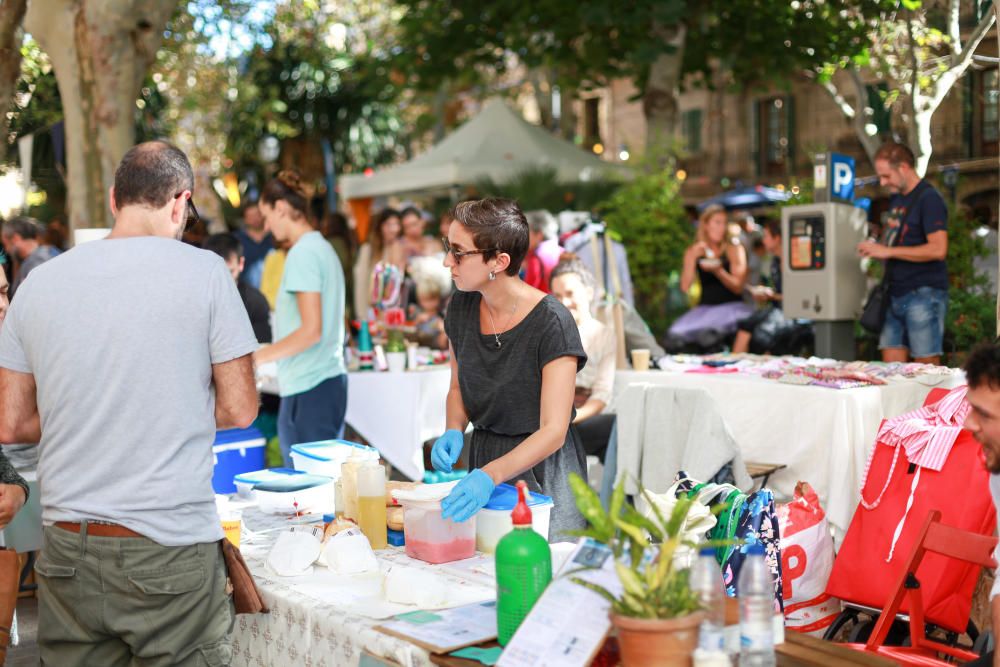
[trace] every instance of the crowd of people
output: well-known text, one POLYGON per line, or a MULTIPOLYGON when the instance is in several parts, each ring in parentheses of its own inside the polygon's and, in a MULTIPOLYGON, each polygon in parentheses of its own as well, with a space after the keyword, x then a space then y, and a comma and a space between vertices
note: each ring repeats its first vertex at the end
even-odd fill
MULTIPOLYGON (((276 361, 281 392, 276 428, 285 462, 292 444, 342 437, 349 385, 345 352, 351 321, 371 317, 373 276, 390 266, 407 280, 399 298, 421 344, 450 350, 451 380, 445 410, 447 429, 430 448, 433 467, 449 472, 465 452, 470 472, 441 503, 446 517, 463 522, 485 505, 497 483, 519 480, 555 500, 549 533, 555 540, 585 526, 568 486, 569 473, 585 475, 587 454, 603 459, 616 418, 607 411, 622 346, 658 348, 633 307, 626 251, 599 223, 588 220, 560 236, 557 220, 545 210, 524 212, 514 200, 491 198, 462 202, 439 220, 440 240, 425 233, 429 220, 418 208, 384 209, 374 216, 365 239, 355 239, 347 218, 326 209, 294 171, 281 172, 263 186, 259 200, 243 210, 242 227, 233 233, 184 235, 200 220, 191 198, 194 180, 186 155, 168 143, 156 140, 133 147, 119 164, 108 203, 116 221, 107 239, 63 253, 58 239, 29 217, 7 220, 0 234, 13 279, 0 278, 0 443, 37 443, 45 545, 37 566, 40 597, 39 642, 44 664, 124 664, 135 658, 177 663, 199 656, 210 664, 227 664, 233 617, 220 545, 222 534, 211 488, 212 442, 217 429, 248 426, 259 414, 253 366, 276 361), (624 309, 619 319, 603 317, 610 304, 624 309)), ((736 352, 778 351, 809 325, 782 316, 782 232, 777 220, 765 220, 759 231, 717 206, 704 209, 680 270, 680 289, 697 294, 697 303, 665 333, 666 348, 727 343, 736 352)), ((947 211, 939 194, 915 173, 912 153, 895 143, 880 149, 875 164, 882 185, 894 192, 883 238, 860 244, 858 255, 885 260, 890 299, 879 343, 884 360, 939 361, 947 296, 947 211)), ((975 434, 989 443, 996 359, 984 352, 970 359, 975 434)), ((28 485, 0 454, 0 528, 28 500, 28 485)))

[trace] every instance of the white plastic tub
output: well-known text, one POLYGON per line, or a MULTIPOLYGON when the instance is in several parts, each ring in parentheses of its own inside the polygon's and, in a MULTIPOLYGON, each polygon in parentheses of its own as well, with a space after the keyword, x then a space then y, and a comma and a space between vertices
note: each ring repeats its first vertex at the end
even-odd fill
MULTIPOLYGON (((508 484, 499 484, 495 489, 488 504, 476 514, 476 548, 483 553, 494 553, 499 540, 513 529, 511 514, 517 502, 518 495, 515 487, 508 484)), ((554 504, 551 498, 530 491, 527 501, 532 514, 532 529, 548 541, 550 516, 554 504)))
POLYGON ((365 455, 365 460, 378 460, 379 456, 377 449, 344 440, 329 440, 298 444, 291 447, 291 459, 295 470, 326 476, 336 480, 341 477, 341 465, 350 458, 352 451, 361 450, 365 455))

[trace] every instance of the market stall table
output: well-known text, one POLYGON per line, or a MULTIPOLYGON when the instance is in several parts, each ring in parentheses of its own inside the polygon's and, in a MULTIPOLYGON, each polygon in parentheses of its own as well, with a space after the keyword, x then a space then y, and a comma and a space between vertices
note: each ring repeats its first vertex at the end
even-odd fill
MULTIPOLYGON (((244 530, 241 551, 270 609, 270 614, 237 615, 233 632, 233 666, 238 667, 291 667, 301 665, 316 667, 347 667, 358 664, 364 652, 410 667, 432 666, 429 652, 407 641, 375 630, 384 620, 364 616, 357 612, 365 603, 348 592, 324 583, 321 576, 277 577, 266 567, 265 560, 278 531, 294 525, 316 523, 318 516, 292 517, 265 514, 254 508, 243 511, 244 530)), ((398 548, 379 553, 381 559, 416 567, 432 567, 410 559, 398 548)), ((452 568, 447 575, 458 584, 461 579, 452 568)), ((326 567, 313 566, 325 574, 326 567)))
MULTIPOLYGON (((416 371, 394 372, 350 372, 348 378, 348 398, 345 421, 366 440, 395 468, 411 480, 422 480, 424 472, 423 443, 442 434, 445 429, 445 405, 451 377, 449 365, 427 367, 416 371)), ((271 393, 278 393, 273 371, 263 368, 258 371, 262 378, 261 390, 271 393)))
MULTIPOLYGON (((669 435, 628 427, 629 423, 644 423, 650 406, 643 400, 634 400, 637 387, 706 389, 746 460, 787 465, 772 475, 768 484, 779 496, 792 497, 797 481, 808 481, 819 493, 830 521, 840 536, 846 530, 860 498, 861 479, 881 421, 918 408, 934 386, 950 388, 965 381, 961 372, 890 381, 886 385, 836 389, 827 387, 794 385, 746 373, 693 373, 656 371, 617 371, 612 407, 618 414, 618 450, 612 467, 617 466, 616 480, 630 474, 640 479, 642 451, 663 445, 669 435), (617 400, 631 387, 628 401, 617 400), (629 433, 641 433, 641 439, 629 437, 629 433)), ((659 391, 656 400, 665 400, 669 392, 659 391)), ((660 471, 671 479, 676 471, 660 471)), ((653 488, 660 493, 666 488, 653 488)))

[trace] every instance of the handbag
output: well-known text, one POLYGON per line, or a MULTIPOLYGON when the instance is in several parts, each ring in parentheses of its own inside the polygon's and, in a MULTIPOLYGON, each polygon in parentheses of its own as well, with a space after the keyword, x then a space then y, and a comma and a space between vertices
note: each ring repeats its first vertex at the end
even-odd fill
POLYGON ((873 287, 866 300, 859 321, 862 327, 868 331, 875 334, 881 333, 886 318, 890 297, 887 270, 886 274, 880 282, 873 287))
POLYGON ((236 614, 269 613, 269 609, 250 571, 238 549, 227 539, 223 537, 221 544, 229 582, 232 588, 233 600, 236 614))
MULTIPOLYGON (((982 535, 992 535, 997 525, 990 487, 990 473, 985 469, 982 448, 969 431, 963 430, 954 443, 941 470, 936 471, 909 464, 904 444, 888 445, 877 441, 868 457, 867 472, 859 503, 836 555, 825 593, 853 604, 879 609, 891 598, 907 559, 917 545, 924 519, 931 510, 940 510, 942 523, 953 528, 982 535)), ((940 554, 928 553, 917 572, 925 620, 949 631, 965 632, 980 571, 978 565, 958 562, 940 554)), ((924 405, 931 405, 944 394, 932 389, 924 405)), ((909 613, 909 601, 905 599, 898 612, 909 613)))

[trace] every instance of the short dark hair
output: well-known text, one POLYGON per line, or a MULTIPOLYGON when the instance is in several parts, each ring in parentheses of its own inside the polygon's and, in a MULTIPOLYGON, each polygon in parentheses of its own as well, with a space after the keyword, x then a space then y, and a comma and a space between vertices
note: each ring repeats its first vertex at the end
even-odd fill
POLYGON ((297 211, 306 222, 312 224, 311 193, 302 181, 300 174, 295 170, 282 170, 277 176, 266 183, 261 193, 260 202, 272 206, 278 201, 285 201, 293 210, 297 211))
POLYGON ((202 248, 218 255, 226 261, 233 259, 240 260, 244 255, 243 245, 233 233, 218 233, 210 236, 203 242, 202 248))
POLYGON ((158 210, 183 190, 192 190, 194 186, 193 170, 187 157, 179 148, 165 141, 157 140, 139 144, 131 148, 122 159, 116 170, 114 180, 114 196, 115 204, 119 209, 129 205, 144 205, 158 210))
POLYGON ((529 246, 529 230, 525 215, 516 201, 503 198, 487 198, 460 203, 453 210, 454 221, 460 223, 470 231, 477 249, 489 250, 482 254, 483 260, 487 261, 496 257, 499 252, 507 253, 511 260, 505 272, 511 276, 517 275, 529 246))
POLYGON ((776 237, 782 237, 781 221, 773 218, 766 218, 762 226, 773 236, 776 237))
POLYGON ((905 145, 894 142, 886 142, 875 152, 874 161, 881 160, 887 160, 892 168, 898 169, 901 164, 905 164, 914 169, 916 162, 914 154, 910 148, 905 145))
POLYGON ((422 212, 417 208, 412 206, 408 206, 400 211, 399 216, 402 219, 409 215, 414 215, 422 219, 423 217, 422 212))
POLYGON ((563 253, 549 276, 549 287, 558 276, 573 274, 577 275, 585 286, 596 290, 596 280, 591 272, 578 256, 572 253, 563 253))
POLYGON ((966 380, 969 387, 975 389, 985 384, 991 388, 1000 390, 1000 345, 993 343, 982 343, 971 352, 964 365, 963 369, 966 375, 966 380))
POLYGON ((43 228, 42 224, 36 219, 26 216, 16 216, 3 223, 2 234, 6 236, 18 235, 25 240, 31 240, 38 239, 42 232, 43 228))

